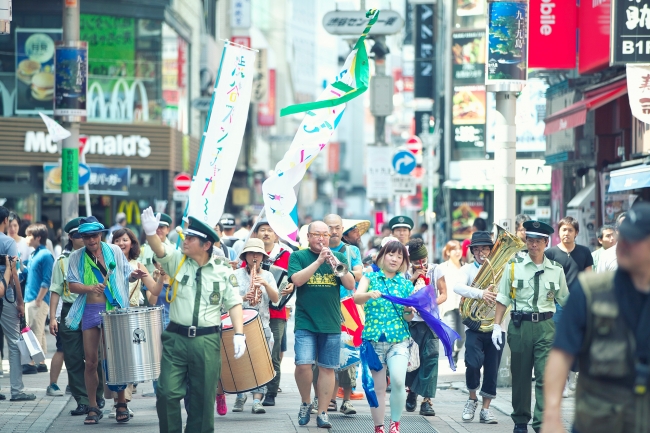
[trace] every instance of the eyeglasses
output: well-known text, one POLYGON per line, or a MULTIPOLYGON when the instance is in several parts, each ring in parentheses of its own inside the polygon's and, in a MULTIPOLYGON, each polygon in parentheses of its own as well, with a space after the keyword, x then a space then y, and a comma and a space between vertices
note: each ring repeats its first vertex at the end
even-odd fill
POLYGON ((328 238, 332 236, 328 233, 309 233, 307 234, 313 237, 320 238, 328 238))

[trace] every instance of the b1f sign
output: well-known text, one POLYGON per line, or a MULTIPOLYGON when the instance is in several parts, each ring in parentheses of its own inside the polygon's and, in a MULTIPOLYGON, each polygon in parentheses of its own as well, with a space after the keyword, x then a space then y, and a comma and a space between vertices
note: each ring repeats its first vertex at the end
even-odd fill
POLYGON ((650 63, 650 0, 612 0, 611 14, 610 49, 610 64, 613 65, 633 63, 650 63))
POLYGON ((529 68, 559 69, 573 69, 576 65, 576 51, 577 9, 576 2, 571 0, 529 0, 529 68))

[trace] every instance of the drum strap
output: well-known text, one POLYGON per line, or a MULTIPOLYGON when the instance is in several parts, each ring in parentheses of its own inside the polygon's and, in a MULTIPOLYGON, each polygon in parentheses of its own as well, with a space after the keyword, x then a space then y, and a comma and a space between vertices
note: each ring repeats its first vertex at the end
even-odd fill
POLYGON ((196 276, 196 294, 193 313, 192 326, 196 327, 198 326, 199 314, 201 298, 202 285, 201 278, 201 274, 202 268, 198 268, 196 276))
POLYGON ((178 284, 178 280, 176 278, 181 269, 181 268, 185 261, 187 257, 184 254, 175 273, 172 280, 172 283, 168 286, 165 298, 167 302, 171 304, 175 299, 176 297, 178 284), (171 300, 169 297, 170 290, 172 291, 172 295, 171 300))

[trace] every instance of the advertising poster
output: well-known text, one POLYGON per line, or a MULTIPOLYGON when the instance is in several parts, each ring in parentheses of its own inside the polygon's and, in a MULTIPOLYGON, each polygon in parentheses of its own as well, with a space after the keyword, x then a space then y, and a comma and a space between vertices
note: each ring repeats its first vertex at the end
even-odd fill
MULTIPOLYGON (((88 182, 90 194, 113 195, 128 195, 131 176, 130 166, 117 168, 107 167, 97 164, 88 164, 91 170, 90 180, 88 182)), ((43 163, 43 171, 44 193, 54 193, 59 194, 62 192, 63 174, 61 163, 43 163)))
POLYGON ((496 84, 507 82, 524 84, 527 77, 527 4, 518 2, 489 2, 488 21, 487 84, 496 84))
POLYGON ((275 126, 276 102, 276 89, 275 68, 268 71, 268 95, 266 101, 258 104, 258 111, 257 120, 259 126, 275 126))
POLYGON ((454 90, 452 114, 452 120, 454 131, 454 143, 455 149, 470 149, 469 153, 465 152, 458 156, 466 157, 480 157, 485 151, 485 141, 486 131, 485 127, 486 117, 486 91, 485 86, 455 86, 454 90), (472 152, 473 148, 477 152, 472 152))
POLYGON ((482 84, 486 81, 484 77, 485 71, 485 57, 486 51, 484 31, 472 31, 470 32, 456 32, 452 34, 452 58, 453 80, 454 84, 482 84))
POLYGON ((486 2, 485 0, 456 0, 456 15, 460 17, 461 16, 471 16, 482 15, 484 12, 484 6, 486 2))
POLYGON ((66 44, 57 41, 55 61, 55 93, 54 116, 61 118, 65 121, 84 121, 87 115, 86 104, 88 65, 88 54, 87 43, 83 41, 66 44))
POLYGON ((452 239, 461 240, 468 239, 471 237, 473 220, 480 216, 484 211, 484 193, 477 191, 452 191, 452 207, 451 211, 452 221, 452 239))
POLYGON ((46 114, 52 114, 55 82, 54 72, 55 50, 55 41, 62 40, 62 31, 57 29, 31 29, 19 28, 15 30, 16 56, 16 83, 15 114, 36 114, 40 111, 46 114))

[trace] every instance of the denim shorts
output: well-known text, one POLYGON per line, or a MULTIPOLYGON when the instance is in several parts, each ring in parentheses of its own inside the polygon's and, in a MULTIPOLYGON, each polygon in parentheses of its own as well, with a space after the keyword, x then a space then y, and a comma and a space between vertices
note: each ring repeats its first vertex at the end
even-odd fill
POLYGON ((295 330, 294 336, 295 340, 294 348, 295 356, 295 365, 316 364, 321 367, 335 369, 339 368, 340 352, 340 333, 316 333, 306 330, 295 330))
POLYGON ((409 351, 409 341, 408 339, 398 343, 384 342, 380 342, 370 341, 373 347, 382 364, 386 364, 388 359, 392 358, 394 356, 403 356, 408 359, 410 354, 409 351))

